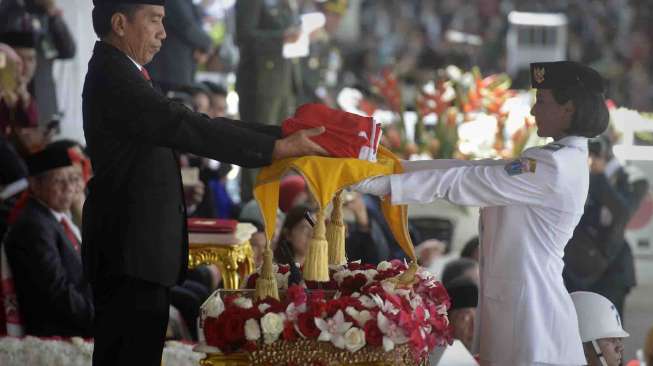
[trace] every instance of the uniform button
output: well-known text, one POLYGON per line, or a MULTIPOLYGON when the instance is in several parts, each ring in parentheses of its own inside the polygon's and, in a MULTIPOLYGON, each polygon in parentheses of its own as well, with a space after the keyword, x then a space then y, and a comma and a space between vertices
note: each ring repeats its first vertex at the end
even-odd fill
POLYGON ((268 69, 273 69, 274 67, 274 62, 272 61, 266 61, 265 66, 268 69))

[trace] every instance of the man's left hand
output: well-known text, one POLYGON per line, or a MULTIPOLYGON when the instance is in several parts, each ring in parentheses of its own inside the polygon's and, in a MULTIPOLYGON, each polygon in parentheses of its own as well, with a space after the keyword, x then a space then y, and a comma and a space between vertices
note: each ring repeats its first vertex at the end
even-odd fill
POLYGON ((282 139, 276 141, 273 153, 273 160, 278 160, 286 158, 315 155, 320 156, 329 156, 328 152, 309 138, 318 136, 325 132, 325 127, 319 127, 317 128, 307 129, 298 131, 282 139))

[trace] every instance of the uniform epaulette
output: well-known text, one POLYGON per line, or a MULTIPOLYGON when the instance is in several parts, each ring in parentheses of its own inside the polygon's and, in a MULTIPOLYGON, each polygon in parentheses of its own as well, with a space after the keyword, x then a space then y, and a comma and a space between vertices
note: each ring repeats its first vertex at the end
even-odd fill
POLYGON ((552 151, 557 151, 567 146, 564 145, 559 143, 551 143, 541 147, 544 149, 552 151))

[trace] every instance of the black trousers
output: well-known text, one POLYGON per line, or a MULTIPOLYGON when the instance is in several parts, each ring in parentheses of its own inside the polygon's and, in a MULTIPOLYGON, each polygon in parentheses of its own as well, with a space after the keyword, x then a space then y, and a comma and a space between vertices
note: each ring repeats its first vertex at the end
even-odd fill
POLYGON ((94 333, 95 343, 93 357, 93 366, 119 365, 160 366, 169 315, 170 289, 162 285, 126 276, 97 279, 93 286, 96 315, 94 327, 94 333))

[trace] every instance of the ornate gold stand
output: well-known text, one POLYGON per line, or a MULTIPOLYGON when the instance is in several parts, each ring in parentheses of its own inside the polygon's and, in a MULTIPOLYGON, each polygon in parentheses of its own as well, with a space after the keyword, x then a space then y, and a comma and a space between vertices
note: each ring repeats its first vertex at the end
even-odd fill
POLYGON ((366 347, 354 353, 336 348, 329 343, 312 340, 301 339, 293 342, 279 341, 269 345, 259 345, 259 349, 251 353, 235 353, 226 355, 209 353, 200 363, 201 366, 238 366, 261 365, 311 365, 318 361, 321 365, 333 366, 428 366, 428 359, 415 360, 408 345, 397 346, 392 352, 384 352, 382 348, 366 347))
MULTIPOLYGON (((201 265, 212 264, 217 266, 223 278, 223 284, 225 289, 238 289, 240 284, 240 280, 254 271, 253 251, 248 240, 240 244, 231 245, 189 244, 189 268, 191 269, 201 265)), ((232 364, 236 366, 241 364, 232 364)))

